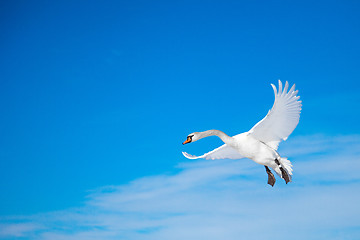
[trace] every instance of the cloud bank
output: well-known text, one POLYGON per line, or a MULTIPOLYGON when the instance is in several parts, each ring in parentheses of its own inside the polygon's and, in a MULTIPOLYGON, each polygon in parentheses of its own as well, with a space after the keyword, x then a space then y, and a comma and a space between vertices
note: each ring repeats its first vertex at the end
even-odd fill
POLYGON ((108 186, 97 189, 86 197, 86 201, 82 207, 28 216, 11 216, 1 219, 0 238, 11 239, 60 240, 64 239, 89 240, 97 239, 108 240, 117 239, 144 240, 219 239, 360 239, 360 206, 360 139, 360 135, 340 136, 313 135, 292 138, 280 148, 281 155, 289 157, 294 166, 293 182, 287 185, 278 177, 274 188, 266 184, 268 178, 264 168, 247 159, 238 160, 190 161, 177 165, 177 173, 143 177, 121 186, 108 186))

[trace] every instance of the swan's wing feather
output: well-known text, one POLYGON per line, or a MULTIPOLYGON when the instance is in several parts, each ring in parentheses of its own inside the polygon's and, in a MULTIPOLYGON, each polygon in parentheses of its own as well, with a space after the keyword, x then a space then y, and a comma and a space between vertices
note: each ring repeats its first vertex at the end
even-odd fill
POLYGON ((189 154, 185 152, 182 152, 185 157, 189 159, 194 159, 203 158, 208 160, 223 159, 240 159, 244 157, 238 152, 234 149, 226 144, 223 145, 211 151, 200 156, 196 156, 189 154))
POLYGON ((282 83, 279 79, 279 89, 277 90, 275 85, 271 84, 274 91, 275 96, 275 100, 274 104, 272 108, 265 117, 252 128, 249 132, 252 136, 261 141, 265 143, 271 147, 277 150, 278 145, 281 140, 286 140, 289 135, 293 132, 299 121, 301 109, 302 104, 297 95, 298 91, 295 91, 295 83, 288 92, 289 83, 286 81, 285 85, 283 90, 282 83))

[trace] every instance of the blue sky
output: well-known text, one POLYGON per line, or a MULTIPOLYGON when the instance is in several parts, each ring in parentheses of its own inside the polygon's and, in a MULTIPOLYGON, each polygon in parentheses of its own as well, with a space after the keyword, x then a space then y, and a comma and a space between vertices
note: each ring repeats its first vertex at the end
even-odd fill
MULTIPOLYGON (((359 150, 360 140, 359 112, 360 68, 360 4, 356 1, 108 1, 63 1, 59 2, 39 1, 2 1, 0 5, 0 109, 3 116, 0 120, 0 237, 12 239, 119 239, 166 239, 177 234, 179 239, 222 238, 245 235, 250 239, 260 239, 261 235, 254 234, 259 219, 268 219, 270 215, 289 228, 286 233, 305 238, 353 239, 360 236, 360 226, 351 221, 360 211, 354 201, 360 198, 359 150), (263 118, 272 105, 274 96, 270 85, 279 79, 296 84, 304 104, 300 123, 288 140, 280 145, 279 153, 290 158, 294 165, 294 182, 287 185, 278 180, 274 188, 268 188, 264 168, 248 160, 211 162, 203 160, 191 161, 181 156, 181 150, 198 155, 221 145, 220 139, 210 138, 185 146, 180 145, 190 132, 218 129, 232 135, 246 131, 263 118), (289 219, 279 218, 273 202, 267 206, 268 199, 280 200, 286 209, 292 208, 289 219), (306 217, 317 215, 307 224, 306 217), (178 230, 187 229, 182 236, 178 230), (347 206, 338 210, 340 203, 347 206)), ((278 234, 268 224, 267 231, 278 234)))

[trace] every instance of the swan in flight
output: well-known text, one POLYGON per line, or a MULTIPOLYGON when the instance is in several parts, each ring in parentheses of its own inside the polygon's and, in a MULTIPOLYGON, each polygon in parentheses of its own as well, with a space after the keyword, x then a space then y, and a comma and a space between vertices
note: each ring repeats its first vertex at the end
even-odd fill
POLYGON ((297 95, 298 90, 295 90, 295 83, 288 92, 289 85, 287 80, 283 89, 282 83, 279 79, 279 90, 275 85, 271 84, 275 95, 275 100, 272 108, 264 118, 248 131, 231 137, 219 130, 210 130, 202 132, 195 132, 188 135, 186 140, 183 144, 190 143, 209 136, 218 136, 225 144, 211 151, 200 156, 194 156, 182 151, 185 157, 191 159, 196 159, 201 158, 214 160, 217 159, 233 159, 248 158, 259 164, 264 165, 268 176, 268 184, 274 186, 276 180, 269 167, 273 169, 280 177, 284 179, 286 183, 291 182, 292 168, 291 162, 286 158, 281 157, 277 151, 279 142, 283 140, 285 141, 295 128, 299 121, 302 103, 297 95))

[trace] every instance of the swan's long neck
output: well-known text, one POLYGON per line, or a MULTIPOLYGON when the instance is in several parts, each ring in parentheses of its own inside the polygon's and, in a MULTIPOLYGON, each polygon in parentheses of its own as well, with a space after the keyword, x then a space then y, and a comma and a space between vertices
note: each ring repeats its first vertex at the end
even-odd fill
POLYGON ((206 130, 208 131, 201 132, 201 137, 199 138, 202 138, 210 136, 217 136, 225 143, 231 146, 234 141, 234 139, 223 132, 219 130, 206 130))

